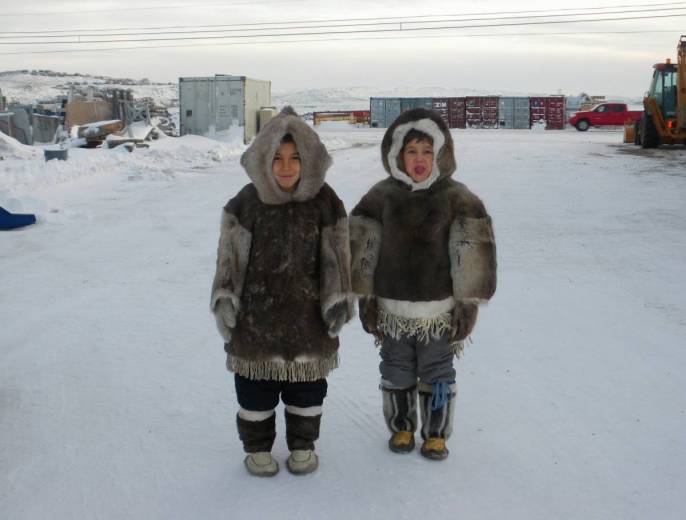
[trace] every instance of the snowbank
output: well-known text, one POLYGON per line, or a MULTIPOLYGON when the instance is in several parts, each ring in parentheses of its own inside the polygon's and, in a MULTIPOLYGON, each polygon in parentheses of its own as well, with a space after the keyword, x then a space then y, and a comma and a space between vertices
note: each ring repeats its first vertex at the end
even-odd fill
POLYGON ((0 133, 0 160, 15 159, 29 159, 37 157, 41 155, 40 151, 33 147, 25 145, 13 138, 1 132, 0 133))
POLYGON ((0 164, 0 184, 5 202, 12 201, 12 211, 25 210, 44 213, 49 206, 35 194, 51 186, 99 177, 114 176, 124 176, 132 180, 167 180, 174 177, 219 167, 223 162, 237 160, 246 147, 241 141, 217 141, 199 136, 189 135, 178 138, 163 138, 149 142, 149 148, 139 148, 130 153, 123 147, 90 149, 70 148, 68 161, 53 160, 46 162, 43 157, 43 149, 23 145, 0 132, 0 157, 5 158, 0 164))

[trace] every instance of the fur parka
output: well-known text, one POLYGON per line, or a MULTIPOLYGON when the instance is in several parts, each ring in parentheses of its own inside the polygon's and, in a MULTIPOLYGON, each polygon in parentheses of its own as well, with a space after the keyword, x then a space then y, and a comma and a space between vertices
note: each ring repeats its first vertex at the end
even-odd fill
POLYGON ((353 291, 362 297, 379 299, 379 331, 397 337, 402 333, 414 333, 426 339, 439 336, 455 325, 456 320, 470 320, 460 328, 470 333, 476 320, 476 313, 463 311, 490 300, 496 289, 496 250, 491 220, 482 201, 463 184, 450 178, 456 168, 452 138, 446 124, 434 111, 415 109, 404 113, 386 130, 381 147, 383 165, 391 177, 374 185, 352 211, 350 222, 353 291), (415 183, 403 169, 401 151, 405 135, 414 128, 432 136, 435 161, 430 176, 422 183, 415 183))
POLYGON ((348 223, 344 206, 331 187, 323 181, 331 160, 319 137, 288 106, 263 128, 240 160, 252 182, 227 203, 223 210, 217 258, 217 267, 211 293, 211 308, 225 342, 228 369, 250 379, 264 379, 288 381, 311 381, 323 378, 338 365, 338 333, 343 324, 351 318, 353 300, 351 291, 348 223), (301 161, 301 179, 291 194, 281 190, 272 175, 273 158, 283 137, 288 133, 293 136, 301 161))

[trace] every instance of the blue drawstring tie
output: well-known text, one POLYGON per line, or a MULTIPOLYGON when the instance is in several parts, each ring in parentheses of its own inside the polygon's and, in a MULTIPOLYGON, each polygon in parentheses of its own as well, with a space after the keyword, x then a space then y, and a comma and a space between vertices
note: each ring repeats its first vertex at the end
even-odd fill
POLYGON ((432 384, 432 388, 431 407, 432 411, 440 410, 448 401, 450 397, 450 385, 455 383, 455 381, 443 382, 435 382, 432 384))

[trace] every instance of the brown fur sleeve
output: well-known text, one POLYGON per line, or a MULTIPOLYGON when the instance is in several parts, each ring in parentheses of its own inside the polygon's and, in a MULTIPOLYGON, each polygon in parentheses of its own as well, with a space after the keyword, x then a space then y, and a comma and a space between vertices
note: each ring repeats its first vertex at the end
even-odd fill
POLYGON ((378 183, 367 193, 352 211, 350 221, 351 274, 352 278, 352 289, 358 296, 374 296, 374 274, 378 261, 381 246, 383 202, 378 183))
POLYGON ((241 296, 246 273, 252 238, 250 231, 243 226, 239 220, 247 190, 245 189, 227 204, 222 213, 220 228, 220 235, 217 253, 216 271, 212 286, 210 308, 214 312, 220 299, 229 298, 235 309, 239 309, 241 296))
POLYGON ((496 248, 491 218, 480 199, 464 188, 466 192, 461 198, 456 217, 451 225, 449 239, 449 250, 454 297, 456 301, 467 304, 474 303, 486 303, 496 291, 497 273, 496 248))
POLYGON ((334 307, 340 309, 345 308, 345 323, 352 318, 353 302, 351 288, 350 265, 350 246, 347 215, 343 204, 332 189, 325 185, 327 204, 325 210, 324 225, 322 229, 320 255, 321 276, 320 281, 320 295, 322 316, 326 323, 336 318, 331 316, 334 307))

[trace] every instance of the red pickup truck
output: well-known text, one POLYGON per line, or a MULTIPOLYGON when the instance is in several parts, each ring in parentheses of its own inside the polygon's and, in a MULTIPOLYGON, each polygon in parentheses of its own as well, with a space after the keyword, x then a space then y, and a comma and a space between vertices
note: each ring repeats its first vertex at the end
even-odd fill
POLYGON ((626 121, 631 120, 632 122, 640 119, 643 115, 643 111, 630 111, 625 103, 605 103, 597 105, 588 111, 582 111, 574 113, 568 122, 580 131, 585 131, 592 126, 624 125, 626 121))

